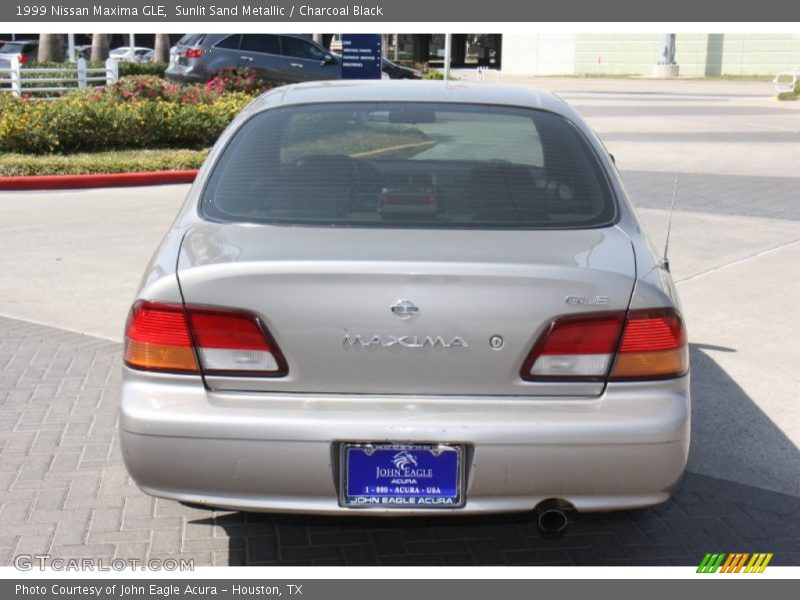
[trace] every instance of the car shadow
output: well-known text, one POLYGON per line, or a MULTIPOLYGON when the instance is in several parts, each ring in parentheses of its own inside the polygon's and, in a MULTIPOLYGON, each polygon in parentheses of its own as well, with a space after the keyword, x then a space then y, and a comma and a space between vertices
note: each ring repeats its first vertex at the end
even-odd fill
POLYGON ((800 450, 722 367, 714 359, 714 354, 735 352, 735 349, 709 345, 690 344, 690 355, 692 370, 692 441, 688 469, 694 472, 786 493, 800 495, 800 450))
POLYGON ((280 565, 333 566, 408 565, 419 566, 482 565, 669 565, 698 566, 706 552, 774 552, 773 565, 800 565, 800 501, 798 497, 719 477, 712 467, 720 462, 744 473, 770 469, 769 459, 748 445, 748 440, 759 440, 758 447, 769 447, 794 460, 786 468, 800 479, 800 455, 789 439, 781 432, 713 358, 714 352, 733 352, 733 349, 704 345, 691 345, 693 409, 693 439, 688 472, 670 501, 652 508, 606 513, 571 514, 568 529, 560 536, 542 535, 534 513, 460 517, 407 517, 403 518, 341 517, 212 511, 191 523, 206 525, 227 536, 229 543, 219 562, 235 565, 280 565), (736 432, 734 453, 727 452, 726 437, 736 432), (692 465, 711 468, 712 476, 693 472, 692 465), (719 426, 721 416, 735 426, 719 426))

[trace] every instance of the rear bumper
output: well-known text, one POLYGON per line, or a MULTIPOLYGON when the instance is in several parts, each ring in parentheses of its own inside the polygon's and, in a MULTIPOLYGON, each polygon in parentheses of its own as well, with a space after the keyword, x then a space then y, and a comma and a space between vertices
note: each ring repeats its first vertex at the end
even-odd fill
POLYGON ((665 501, 684 473, 689 445, 689 414, 688 377, 662 382, 613 384, 600 398, 580 399, 362 397, 354 396, 208 392, 197 377, 143 375, 126 369, 120 426, 123 456, 131 476, 146 493, 167 498, 243 510, 363 515, 367 514, 478 513, 532 510, 543 499, 556 498, 568 501, 578 510, 609 510, 641 507, 665 501), (346 441, 444 442, 465 444, 468 449, 466 507, 459 509, 347 509, 338 503, 338 443, 346 441))

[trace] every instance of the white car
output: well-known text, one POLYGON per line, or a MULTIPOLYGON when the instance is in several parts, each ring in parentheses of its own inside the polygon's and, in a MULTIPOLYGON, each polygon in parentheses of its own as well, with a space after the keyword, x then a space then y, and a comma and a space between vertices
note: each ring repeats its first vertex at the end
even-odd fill
POLYGON ((130 59, 131 54, 129 46, 123 46, 112 50, 109 55, 110 58, 118 62, 123 62, 127 61, 141 63, 149 63, 153 61, 154 51, 152 48, 142 47, 134 47, 134 60, 132 61, 130 59))

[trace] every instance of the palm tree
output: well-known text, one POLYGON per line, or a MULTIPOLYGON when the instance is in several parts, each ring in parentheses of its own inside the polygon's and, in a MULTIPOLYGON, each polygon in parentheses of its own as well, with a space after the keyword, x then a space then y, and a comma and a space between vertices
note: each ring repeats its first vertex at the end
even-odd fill
POLYGON ((109 55, 109 39, 108 34, 96 33, 92 35, 91 60, 94 61, 105 61, 109 55))
POLYGON ((63 36, 60 34, 40 34, 39 39, 39 45, 37 58, 39 62, 63 62, 64 58, 64 49, 63 36))
POLYGON ((153 62, 169 62, 170 45, 169 34, 155 34, 154 55, 153 62))

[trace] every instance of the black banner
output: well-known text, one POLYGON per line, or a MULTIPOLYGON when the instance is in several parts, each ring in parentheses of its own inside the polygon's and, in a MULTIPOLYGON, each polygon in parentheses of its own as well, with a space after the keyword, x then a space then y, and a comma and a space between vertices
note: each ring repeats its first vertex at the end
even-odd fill
POLYGON ((311 579, 230 579, 222 580, 116 579, 8 580, 0 581, 0 597, 9 600, 191 600, 215 598, 221 600, 343 600, 366 599, 395 600, 443 600, 453 598, 460 600, 486 600, 491 597, 506 600, 530 600, 536 598, 647 598, 651 600, 668 600, 700 594, 732 600, 755 597, 791 597, 796 595, 796 581, 766 578, 757 576, 716 577, 699 575, 691 579, 657 580, 570 580, 534 579, 475 580, 373 579, 369 580, 311 579))
POLYGON ((33 23, 48 22, 235 22, 239 21, 272 22, 435 22, 439 23, 482 22, 794 22, 800 20, 800 4, 783 0, 763 0, 747 3, 733 3, 726 0, 671 0, 667 2, 632 0, 562 0, 558 2, 521 2, 517 0, 494 0, 490 3, 466 0, 433 3, 427 0, 365 0, 355 3, 344 0, 310 0, 306 2, 288 2, 284 0, 200 0, 148 2, 144 0, 64 0, 53 2, 43 2, 35 0, 11 0, 0 3, 0 21, 33 23))

